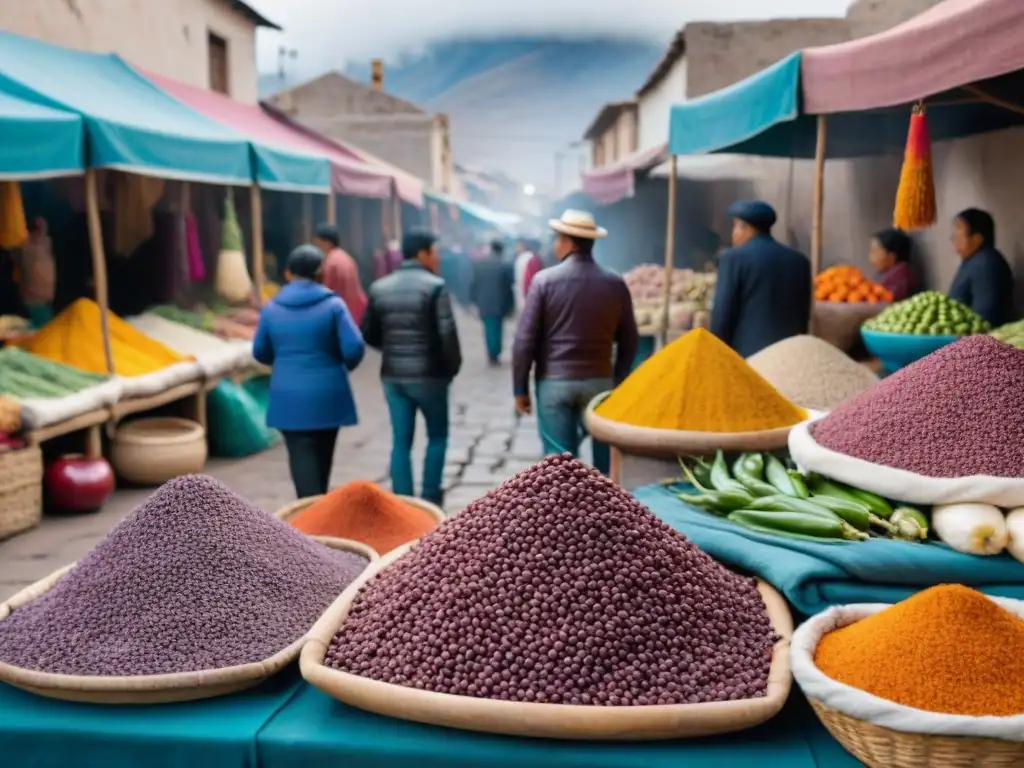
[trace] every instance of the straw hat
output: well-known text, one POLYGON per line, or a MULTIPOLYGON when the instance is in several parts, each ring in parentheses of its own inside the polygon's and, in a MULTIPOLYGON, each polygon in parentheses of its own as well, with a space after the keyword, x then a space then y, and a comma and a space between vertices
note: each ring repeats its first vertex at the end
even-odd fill
POLYGON ((569 209, 564 212, 560 219, 549 219, 549 226, 554 232, 571 237, 576 237, 586 239, 600 239, 606 237, 608 233, 606 229, 597 226, 593 216, 590 212, 569 209))

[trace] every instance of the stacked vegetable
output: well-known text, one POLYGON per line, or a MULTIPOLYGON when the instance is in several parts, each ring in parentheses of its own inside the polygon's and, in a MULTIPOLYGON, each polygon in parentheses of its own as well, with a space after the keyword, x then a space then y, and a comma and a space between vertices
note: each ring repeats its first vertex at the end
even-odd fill
POLYGON ((990 332, 990 335, 1000 341, 1020 349, 1024 349, 1024 319, 1006 324, 997 328, 990 332))
POLYGON ((737 525, 766 534, 823 541, 862 541, 874 534, 904 541, 919 542, 928 537, 928 520, 920 511, 906 506, 895 507, 880 496, 834 482, 817 475, 806 476, 794 469, 790 469, 773 454, 745 453, 734 459, 731 473, 723 451, 718 451, 713 462, 693 458, 690 464, 680 461, 686 479, 698 492, 676 494, 681 501, 724 518, 737 525))
POLYGON ((872 303, 892 301, 892 294, 882 286, 870 280, 855 266, 841 265, 828 268, 816 276, 814 282, 814 296, 817 301, 849 303, 872 303))
POLYGON ((874 318, 866 322, 863 327, 868 330, 887 333, 936 336, 963 336, 988 332, 989 324, 968 307, 942 293, 934 291, 926 291, 893 305, 874 318))
POLYGON ((1024 507, 1010 510, 1005 514, 993 505, 981 503, 960 503, 933 507, 931 514, 933 526, 937 537, 953 549, 969 554, 984 556, 997 555, 1005 551, 1018 560, 1024 562, 1024 507))
MULTIPOLYGON (((689 269, 675 269, 671 276, 669 302, 669 329, 680 331, 705 324, 708 319, 704 316, 709 308, 715 280, 714 273, 702 273, 689 269)), ((664 321, 664 267, 652 264, 641 264, 623 275, 633 301, 637 325, 643 333, 653 333, 659 330, 664 321)))
POLYGON ((0 394, 6 394, 18 398, 55 398, 64 397, 105 382, 110 377, 85 372, 38 356, 15 347, 6 347, 0 350, 0 394))

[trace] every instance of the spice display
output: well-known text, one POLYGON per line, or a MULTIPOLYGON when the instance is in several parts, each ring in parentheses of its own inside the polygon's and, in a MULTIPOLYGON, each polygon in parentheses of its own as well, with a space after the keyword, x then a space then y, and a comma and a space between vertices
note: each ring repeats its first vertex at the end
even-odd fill
POLYGON ((1024 621, 980 593, 960 585, 942 585, 927 589, 886 609, 825 635, 816 649, 815 664, 827 677, 901 705, 934 712, 973 716, 1010 716, 1024 713, 1024 621))
POLYGON ((210 333, 171 321, 150 313, 146 313, 128 320, 133 327, 177 353, 194 357, 212 377, 222 375, 235 366, 252 359, 247 348, 210 333))
MULTIPOLYGON (((31 338, 10 342, 36 355, 84 371, 99 374, 107 373, 99 305, 88 299, 79 299, 66 308, 31 338)), ((109 311, 107 317, 115 373, 130 377, 151 373, 187 359, 148 337, 109 311)))
POLYGON ((800 335, 777 342, 747 359, 748 364, 791 401, 806 408, 824 411, 830 410, 851 397, 877 384, 878 377, 864 366, 856 362, 836 347, 820 338, 807 335, 800 335))
POLYGON ((990 335, 998 340, 1018 348, 1024 348, 1024 319, 1006 324, 997 328, 990 332, 990 335))
POLYGON ((423 510, 406 503, 396 496, 367 481, 357 481, 340 486, 309 506, 290 521, 290 525, 307 534, 345 538, 365 543, 381 555, 420 537, 437 526, 436 520, 423 510))
POLYGON ((973 475, 1024 477, 1024 410, 1020 406, 1020 392, 1024 390, 1024 353, 983 334, 962 339, 941 349, 880 381, 875 387, 855 397, 810 426, 810 433, 820 446, 842 454, 931 477, 961 477, 973 475))
POLYGON ((64 397, 98 385, 108 380, 108 376, 88 373, 32 354, 16 347, 6 347, 0 350, 0 393, 20 398, 55 398, 64 397))
POLYGON ((855 303, 871 303, 892 301, 892 294, 881 285, 870 280, 856 267, 845 265, 829 267, 814 277, 814 296, 817 301, 855 303))
POLYGON ((942 293, 934 291, 926 291, 893 305, 864 324, 864 328, 873 331, 904 334, 940 336, 962 336, 989 331, 988 323, 968 307, 942 293))
POLYGON ((728 571, 600 474, 566 455, 550 457, 510 479, 423 538, 417 546, 363 587, 328 651, 325 665, 364 677, 423 690, 508 701, 607 706, 697 703, 764 697, 775 635, 754 581, 728 571))
POLYGON ((0 394, 0 436, 15 434, 21 430, 22 425, 19 401, 10 395, 0 394))
POLYGON ((212 331, 214 316, 213 312, 200 313, 182 309, 172 305, 159 305, 151 308, 148 313, 179 324, 188 326, 201 331, 212 331))
POLYGON ((25 215, 20 185, 18 181, 0 181, 0 250, 16 250, 25 244, 29 237, 29 233, 25 215))
POLYGON ((598 406, 596 413, 606 419, 639 427, 721 433, 755 432, 793 426, 807 418, 807 412, 790 402, 754 370, 737 354, 708 331, 699 328, 691 331, 660 350, 643 363, 598 406))
POLYGON ((182 476, 166 483, 119 525, 48 592, 0 621, 0 662, 31 670, 78 675, 139 675, 192 672, 265 660, 302 637, 331 602, 363 571, 367 561, 355 554, 328 549, 263 512, 210 477, 182 476))
POLYGON ((1006 548, 1009 536, 1005 519, 1002 512, 996 507, 988 504, 974 503, 960 503, 962 504, 938 505, 933 507, 931 515, 932 526, 936 534, 942 541, 955 550, 973 555, 997 555, 1006 548))
MULTIPOLYGON (((665 271, 664 266, 655 264, 640 264, 624 274, 623 279, 634 301, 639 302, 655 301, 659 303, 663 302, 665 271)), ((670 291, 670 302, 687 301, 703 301, 714 282, 714 274, 698 273, 691 269, 677 269, 672 272, 670 291)))

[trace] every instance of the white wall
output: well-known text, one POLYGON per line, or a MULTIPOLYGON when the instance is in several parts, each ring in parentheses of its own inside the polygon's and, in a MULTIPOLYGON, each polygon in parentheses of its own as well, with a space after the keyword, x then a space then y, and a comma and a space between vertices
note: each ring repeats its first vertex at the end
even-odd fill
POLYGON ((672 105, 686 101, 687 69, 687 59, 684 55, 673 66, 669 73, 656 87, 639 99, 638 107, 639 131, 638 150, 643 151, 663 144, 668 140, 669 126, 669 117, 672 105))
POLYGON ((98 52, 116 52, 136 66, 203 88, 209 88, 208 33, 212 32, 228 41, 230 96, 243 102, 256 103, 258 96, 255 45, 256 27, 222 0, 0 0, 0 29, 63 46, 98 52))

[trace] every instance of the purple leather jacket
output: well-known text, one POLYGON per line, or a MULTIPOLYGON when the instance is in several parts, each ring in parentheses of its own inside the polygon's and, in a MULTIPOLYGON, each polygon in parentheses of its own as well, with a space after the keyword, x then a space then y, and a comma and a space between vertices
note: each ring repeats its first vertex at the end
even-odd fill
POLYGON ((561 379, 576 380, 612 377, 617 384, 629 374, 638 347, 638 337, 630 294, 623 280, 618 276, 601 268, 589 257, 573 254, 559 265, 539 272, 533 281, 518 325, 513 351, 513 383, 515 397, 528 394, 531 367, 536 366, 536 379, 561 379), (614 368, 612 363, 613 345, 616 349, 614 368))

